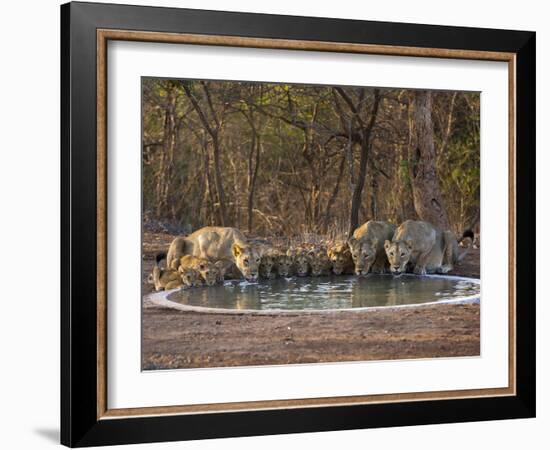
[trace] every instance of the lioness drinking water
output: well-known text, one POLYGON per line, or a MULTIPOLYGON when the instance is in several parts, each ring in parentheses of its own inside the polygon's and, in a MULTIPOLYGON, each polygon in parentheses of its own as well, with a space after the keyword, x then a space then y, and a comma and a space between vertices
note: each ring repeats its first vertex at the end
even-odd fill
POLYGON ((374 273, 387 273, 389 265, 384 248, 384 241, 391 239, 395 230, 395 225, 388 222, 380 221, 368 221, 354 231, 353 236, 349 238, 348 243, 355 266, 355 271, 356 275, 366 275, 370 270, 374 273))
POLYGON ((175 238, 170 245, 167 257, 167 266, 172 267, 183 255, 190 255, 216 263, 222 261, 224 267, 220 267, 223 273, 234 264, 248 281, 257 281, 260 259, 260 255, 256 247, 247 243, 245 236, 237 228, 225 227, 204 227, 185 237, 175 238))
POLYGON ((449 231, 442 231, 427 222, 407 220, 399 226, 394 235, 392 240, 386 240, 384 246, 390 265, 391 272, 397 275, 407 271, 409 265, 415 274, 423 275, 427 273, 447 273, 453 269, 453 265, 459 262, 465 256, 466 251, 459 255, 457 242, 453 234, 449 231))

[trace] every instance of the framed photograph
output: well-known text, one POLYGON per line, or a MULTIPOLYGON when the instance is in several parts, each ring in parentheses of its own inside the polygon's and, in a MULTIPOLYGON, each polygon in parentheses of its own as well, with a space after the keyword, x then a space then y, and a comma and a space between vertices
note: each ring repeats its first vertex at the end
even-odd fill
POLYGON ((535 281, 531 249, 535 247, 535 33, 531 32, 71 2, 61 7, 61 170, 62 175, 61 442, 70 447, 535 417, 535 281))

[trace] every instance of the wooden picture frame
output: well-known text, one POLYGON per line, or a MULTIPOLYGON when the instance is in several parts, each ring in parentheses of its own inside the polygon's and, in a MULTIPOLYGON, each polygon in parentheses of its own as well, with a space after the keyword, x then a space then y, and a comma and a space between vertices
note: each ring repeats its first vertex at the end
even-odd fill
POLYGON ((61 175, 62 230, 61 234, 61 443, 70 446, 84 446, 334 430, 452 422, 535 417, 535 272, 531 271, 535 234, 535 33, 530 32, 360 21, 86 3, 69 3, 61 7, 61 175), (403 394, 212 404, 196 407, 181 405, 121 410, 108 409, 106 378, 107 310, 106 306, 107 242, 106 215, 106 145, 107 128, 106 105, 106 42, 117 40, 335 52, 506 61, 509 67, 509 243, 509 384, 507 388, 403 394))

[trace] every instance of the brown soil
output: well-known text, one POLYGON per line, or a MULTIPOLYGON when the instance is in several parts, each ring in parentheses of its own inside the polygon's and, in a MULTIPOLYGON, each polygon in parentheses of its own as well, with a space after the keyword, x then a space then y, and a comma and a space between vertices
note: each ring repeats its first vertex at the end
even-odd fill
MULTIPOLYGON (((142 314, 143 339, 142 344, 142 366, 143 370, 207 367, 244 366, 325 362, 471 356, 480 355, 480 304, 446 305, 431 305, 395 310, 379 310, 355 312, 330 312, 319 314, 289 315, 276 315, 216 314, 178 311, 160 307, 144 302, 142 314)), ((143 280, 151 271, 156 251, 165 251, 173 236, 166 234, 144 233, 143 280)), ((479 250, 471 250, 463 262, 452 274, 479 278, 479 250)), ((151 293, 151 286, 143 283, 143 294, 151 293)))

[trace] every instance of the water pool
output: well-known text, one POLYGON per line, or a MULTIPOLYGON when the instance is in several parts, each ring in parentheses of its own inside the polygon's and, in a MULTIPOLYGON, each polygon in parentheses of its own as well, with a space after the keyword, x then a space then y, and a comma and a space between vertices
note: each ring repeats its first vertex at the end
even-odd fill
POLYGON ((244 281, 228 281, 220 285, 159 293, 165 300, 192 309, 239 310, 264 311, 318 311, 381 307, 395 307, 437 302, 459 302, 479 299, 480 287, 480 280, 449 276, 418 276, 406 274, 399 277, 372 274, 366 277, 346 276, 283 278, 272 280, 260 280, 257 284, 244 281))

